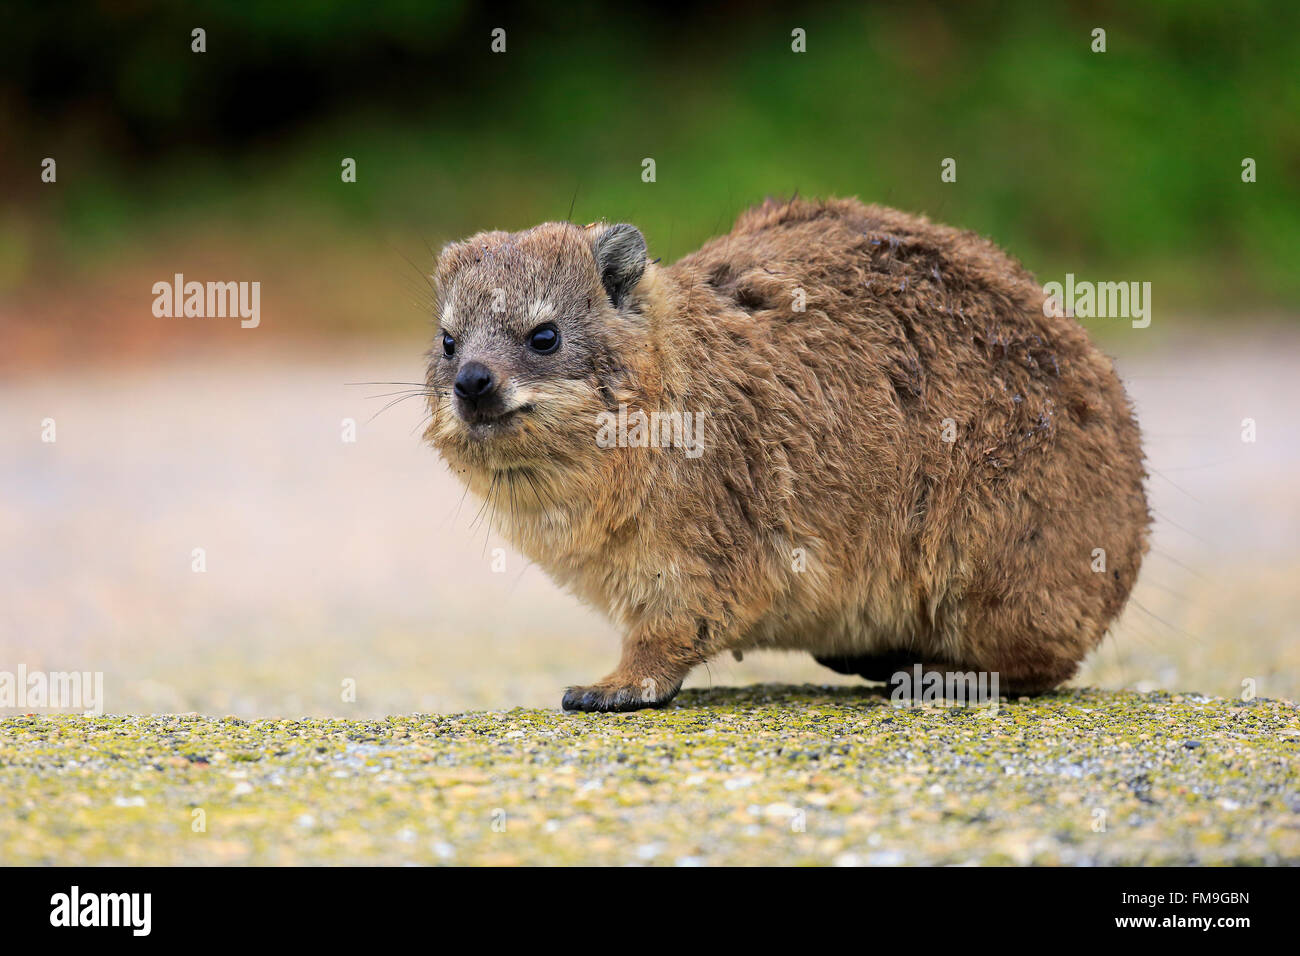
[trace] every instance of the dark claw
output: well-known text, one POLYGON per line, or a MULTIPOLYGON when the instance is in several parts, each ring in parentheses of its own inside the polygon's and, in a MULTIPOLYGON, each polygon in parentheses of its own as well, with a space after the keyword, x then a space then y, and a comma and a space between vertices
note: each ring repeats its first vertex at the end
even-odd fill
POLYGON ((659 708, 669 704, 679 689, 675 686, 669 693, 661 697, 646 699, 644 692, 640 688, 630 687, 605 688, 597 686, 567 688, 562 701, 564 711, 596 712, 627 712, 647 708, 659 708))

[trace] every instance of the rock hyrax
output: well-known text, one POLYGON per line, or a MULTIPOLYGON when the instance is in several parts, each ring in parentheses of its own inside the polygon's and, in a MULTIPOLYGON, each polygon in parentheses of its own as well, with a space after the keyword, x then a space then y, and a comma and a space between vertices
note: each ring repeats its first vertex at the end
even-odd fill
POLYGON ((848 200, 769 202, 742 214, 732 231, 668 267, 649 261, 644 236, 631 225, 546 223, 522 232, 484 232, 443 249, 436 271, 438 330, 426 375, 433 420, 425 435, 474 494, 492 500, 506 537, 561 584, 608 615, 624 631, 620 663, 606 678, 565 692, 565 709, 618 711, 665 704, 693 667, 726 650, 801 649, 838 671, 880 680, 906 666, 994 673, 1011 692, 1042 692, 1069 678, 1125 605, 1146 548, 1149 521, 1139 429, 1111 364, 1073 319, 1045 314, 1043 289, 1021 265, 983 238, 898 211, 848 200))

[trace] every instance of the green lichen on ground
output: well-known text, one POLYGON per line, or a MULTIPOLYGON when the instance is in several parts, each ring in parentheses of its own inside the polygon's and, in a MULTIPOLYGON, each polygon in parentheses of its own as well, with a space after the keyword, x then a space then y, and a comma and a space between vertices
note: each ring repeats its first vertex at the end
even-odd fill
POLYGON ((878 689, 762 686, 685 692, 666 710, 619 715, 581 715, 539 710, 395 717, 382 720, 242 720, 185 716, 129 717, 31 716, 0 720, 0 856, 5 864, 399 863, 912 864, 1300 863, 1300 710, 1291 702, 1081 690, 1003 703, 996 714, 970 707, 895 707, 878 689))

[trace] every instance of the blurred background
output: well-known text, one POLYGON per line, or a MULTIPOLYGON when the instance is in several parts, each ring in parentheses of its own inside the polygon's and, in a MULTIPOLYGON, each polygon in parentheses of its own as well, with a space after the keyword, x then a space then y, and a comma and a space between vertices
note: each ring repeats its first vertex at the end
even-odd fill
MULTIPOLYGON (((9 10, 0 44, 0 599, 0 669, 103 670, 109 711, 367 715, 416 710, 558 704, 561 687, 601 677, 617 659, 617 634, 508 549, 420 440, 418 401, 383 409, 394 386, 347 383, 419 382, 431 329, 427 275, 440 244, 485 228, 519 229, 545 219, 633 221, 667 262, 687 253, 765 195, 856 195, 983 233, 1017 256, 1041 279, 1151 282, 1152 326, 1105 318, 1085 322, 1127 380, 1146 433, 1158 534, 1132 606, 1080 677, 1087 683, 1237 695, 1251 678, 1262 695, 1300 698, 1299 575, 1297 304, 1300 298, 1300 7, 1284 2, 1063 3, 719 4, 702 11, 658 3, 493 4, 382 0, 365 4, 106 1, 28 4, 9 10), (262 321, 154 317, 152 285, 179 273, 198 281, 260 281, 262 321), (940 162, 956 158, 957 182, 941 182, 940 162), (793 29, 806 30, 806 53, 791 52, 793 29), (357 681, 357 702, 341 701, 342 681, 357 681), (642 182, 643 158, 656 160, 656 182, 642 182), (1256 161, 1257 182, 1242 182, 1243 159, 1256 161), (491 52, 493 29, 505 29, 505 53, 491 52), (342 441, 343 419, 357 421, 357 441, 342 441), (356 160, 356 182, 341 180, 343 159, 356 160), (56 181, 41 181, 43 159, 56 160, 56 181), (205 30, 206 53, 192 52, 193 29, 205 30), (1245 418, 1256 422, 1257 441, 1241 440, 1245 418), (506 548, 505 572, 492 571, 496 547, 506 548), (44 420, 55 420, 57 441, 42 441, 44 420), (201 546, 208 570, 190 570, 201 546)), ((692 684, 840 679, 801 657, 758 656, 701 669, 692 684)))

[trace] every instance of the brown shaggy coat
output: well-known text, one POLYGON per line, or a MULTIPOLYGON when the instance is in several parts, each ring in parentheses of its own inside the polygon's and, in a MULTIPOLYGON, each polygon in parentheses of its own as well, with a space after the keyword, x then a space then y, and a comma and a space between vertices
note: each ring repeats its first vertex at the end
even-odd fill
POLYGON ((1137 578, 1149 524, 1139 430, 1112 365, 1073 319, 1044 315, 1044 291, 1021 265, 981 237, 891 209, 832 199, 766 203, 741 215, 733 230, 667 268, 645 261, 641 235, 631 228, 548 223, 520 233, 484 233, 443 250, 437 274, 439 319, 455 351, 434 344, 428 378, 433 416, 427 437, 474 492, 492 498, 507 537, 558 581, 609 615, 625 631, 621 663, 606 679, 566 693, 566 708, 621 711, 669 701, 690 669, 720 652, 762 648, 803 649, 838 670, 880 679, 904 664, 998 673, 1003 688, 1031 693, 1067 680, 1120 612, 1137 578), (599 416, 622 405, 632 410, 704 413, 703 453, 693 459, 676 447, 599 447, 599 416), (459 368, 473 359, 492 371, 500 417, 469 423, 453 387, 459 368), (554 355, 536 355, 524 342, 541 321, 556 327, 562 344, 554 355))

